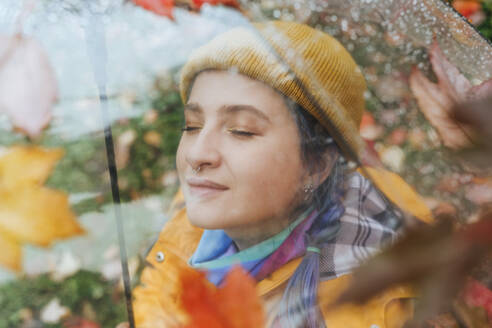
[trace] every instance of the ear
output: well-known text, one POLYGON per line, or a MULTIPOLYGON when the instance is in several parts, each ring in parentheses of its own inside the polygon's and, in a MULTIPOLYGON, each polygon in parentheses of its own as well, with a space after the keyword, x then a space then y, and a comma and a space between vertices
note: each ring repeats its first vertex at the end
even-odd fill
POLYGON ((323 155, 324 161, 324 167, 320 167, 317 171, 310 175, 312 179, 314 189, 320 186, 329 176, 336 162, 339 158, 339 152, 334 149, 335 148, 329 147, 323 155))

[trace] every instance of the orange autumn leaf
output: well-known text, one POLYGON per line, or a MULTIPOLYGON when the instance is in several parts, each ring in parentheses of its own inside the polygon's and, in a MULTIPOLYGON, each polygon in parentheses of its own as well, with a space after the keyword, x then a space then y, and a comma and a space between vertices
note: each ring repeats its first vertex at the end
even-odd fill
POLYGON ((256 284, 252 277, 247 274, 240 266, 237 266, 226 276, 224 284, 218 291, 220 308, 221 313, 228 318, 228 327, 235 328, 260 327, 264 327, 264 318, 263 309, 255 287, 256 284))
POLYGON ((174 0, 132 0, 135 4, 149 11, 151 11, 158 15, 166 17, 170 19, 174 19, 173 16, 174 0))
POLYGON ((468 18, 475 13, 481 9, 482 7, 480 2, 473 0, 457 0, 453 1, 452 6, 462 15, 467 18, 468 18))
POLYGON ((181 279, 181 286, 182 290, 181 299, 184 308, 189 316, 189 323, 184 327, 189 328, 199 328, 203 327, 214 328, 227 328, 226 323, 217 307, 219 299, 216 288, 205 279, 205 274, 191 269, 187 269, 182 271, 180 275, 181 279))
POLYGON ((254 280, 240 267, 238 266, 233 268, 226 277, 224 283, 221 287, 217 288, 206 280, 204 273, 190 269, 182 270, 181 275, 182 290, 181 299, 182 304, 189 316, 189 323, 184 327, 189 328, 239 328, 260 327, 264 327, 264 314, 260 299, 257 294, 254 280))
POLYGON ((157 268, 148 268, 144 269, 140 278, 140 285, 134 289, 133 294, 135 299, 134 303, 135 321, 137 327, 142 328, 167 327, 181 327, 186 320, 186 314, 176 301, 180 292, 180 284, 178 280, 178 273, 181 267, 177 266, 169 266, 164 270, 157 268))
POLYGON ((192 0, 195 7, 196 6, 197 8, 201 8, 202 5, 206 3, 212 5, 220 5, 220 4, 238 9, 240 8, 240 5, 238 1, 236 0, 192 0))
POLYGON ((370 126, 375 124, 375 121, 373 117, 368 111, 364 111, 362 117, 360 125, 360 130, 363 130, 365 127, 370 126))
POLYGON ((67 195, 63 192, 44 187, 43 185, 57 162, 63 154, 63 150, 55 149, 50 150, 37 147, 12 147, 4 154, 0 156, 0 246, 2 250, 0 257, 0 264, 18 272, 21 268, 21 247, 25 242, 40 246, 49 246, 56 239, 65 238, 80 234, 84 231, 77 222, 74 215, 69 206, 67 195))

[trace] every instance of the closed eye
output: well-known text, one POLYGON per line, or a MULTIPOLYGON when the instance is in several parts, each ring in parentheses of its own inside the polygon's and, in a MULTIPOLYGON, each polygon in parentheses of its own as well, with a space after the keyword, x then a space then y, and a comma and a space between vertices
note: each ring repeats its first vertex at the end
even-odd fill
POLYGON ((241 130, 229 129, 228 131, 235 135, 239 136, 250 137, 255 135, 255 133, 247 131, 241 130))
POLYGON ((200 129, 200 127, 189 126, 185 126, 181 128, 181 131, 184 132, 190 132, 195 131, 200 129))

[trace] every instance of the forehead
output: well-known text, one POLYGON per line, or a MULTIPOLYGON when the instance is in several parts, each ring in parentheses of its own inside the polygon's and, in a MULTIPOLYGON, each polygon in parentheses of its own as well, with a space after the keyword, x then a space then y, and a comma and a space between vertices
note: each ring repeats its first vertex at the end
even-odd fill
POLYGON ((213 70, 200 73, 196 78, 193 85, 188 102, 198 104, 206 114, 214 112, 225 106, 243 105, 252 106, 259 110, 270 118, 275 118, 279 116, 290 116, 283 98, 279 93, 269 86, 264 83, 234 72, 213 70))

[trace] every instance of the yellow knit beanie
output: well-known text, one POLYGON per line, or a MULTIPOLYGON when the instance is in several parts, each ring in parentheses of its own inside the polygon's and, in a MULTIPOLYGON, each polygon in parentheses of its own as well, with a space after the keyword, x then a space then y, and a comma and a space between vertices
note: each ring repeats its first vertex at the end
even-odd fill
POLYGON ((362 147, 362 143, 359 133, 359 127, 364 107, 364 93, 366 85, 360 70, 350 55, 338 41, 329 35, 303 24, 277 21, 254 24, 250 28, 242 27, 235 28, 220 35, 191 54, 182 71, 180 87, 182 100, 186 103, 194 78, 202 71, 210 69, 225 70, 232 70, 269 85, 300 105, 312 115, 325 127, 345 153, 351 157, 358 155, 362 147))

